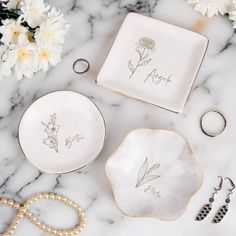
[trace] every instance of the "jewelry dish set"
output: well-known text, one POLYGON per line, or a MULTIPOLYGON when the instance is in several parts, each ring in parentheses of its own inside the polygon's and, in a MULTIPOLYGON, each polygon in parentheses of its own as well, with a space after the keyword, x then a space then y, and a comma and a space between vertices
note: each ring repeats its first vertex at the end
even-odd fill
MULTIPOLYGON (((174 112, 182 112, 207 48, 208 40, 203 35, 141 15, 130 13, 126 18, 108 55, 106 60, 97 77, 97 83, 115 92, 156 105, 174 112)), ((113 191, 116 202, 121 211, 128 216, 141 217, 155 217, 159 219, 168 221, 175 220, 183 214, 192 198, 201 186, 203 179, 203 174, 198 162, 187 140, 179 134, 170 130, 154 130, 142 128, 131 131, 124 139, 122 143, 107 160, 105 168, 106 175, 113 191)), ((97 106, 87 97, 79 93, 71 91, 55 91, 41 97, 28 107, 22 116, 19 126, 19 143, 26 158, 29 162, 41 171, 52 174, 64 174, 73 172, 87 165, 96 159, 103 148, 106 134, 105 121, 97 106)), ((2 199, 5 204, 13 206, 21 212, 20 217, 26 216, 48 233, 56 235, 75 235, 85 226, 85 218, 80 207, 62 196, 52 195, 43 192, 39 197, 62 201, 68 205, 74 207, 81 216, 81 223, 75 229, 67 230, 51 229, 35 220, 27 209, 23 213, 19 204, 2 199)), ((200 120, 200 126, 205 135, 214 137, 222 133, 226 127, 226 120, 222 112, 213 109, 213 113, 221 117, 221 123, 217 130, 207 129, 205 121, 208 112, 204 113, 200 120)), ((80 58, 73 65, 73 70, 78 74, 82 74, 90 70, 90 64, 86 59, 80 58), (79 62, 84 64, 79 66, 79 62)), ((205 215, 207 205, 196 218, 199 222, 205 215)), ((235 187, 233 180, 226 177, 232 181, 228 199, 235 187)), ((215 223, 220 223, 216 218, 215 223)), ((213 194, 213 199, 217 192, 213 194)), ((19 218, 15 225, 19 223, 19 218)))

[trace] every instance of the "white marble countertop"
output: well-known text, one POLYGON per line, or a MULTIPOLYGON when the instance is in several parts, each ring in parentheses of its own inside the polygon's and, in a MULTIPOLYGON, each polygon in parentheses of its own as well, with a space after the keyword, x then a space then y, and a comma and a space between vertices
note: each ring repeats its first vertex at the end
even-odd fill
MULTIPOLYGON (((236 54, 236 35, 229 20, 225 17, 205 18, 196 13, 184 0, 152 0, 148 1, 140 0, 51 0, 50 3, 61 9, 71 26, 66 42, 62 63, 45 74, 40 72, 32 79, 25 79, 18 82, 14 77, 0 81, 0 197, 10 197, 21 202, 36 192, 51 191, 64 194, 82 206, 86 211, 88 222, 86 228, 82 231, 81 236, 126 236, 130 235, 141 236, 168 235, 183 236, 192 235, 211 236, 231 236, 236 235, 236 196, 233 195, 229 211, 223 222, 217 225, 211 224, 213 213, 203 222, 194 221, 195 216, 202 205, 207 202, 213 187, 218 183, 217 175, 229 176, 236 180, 235 170, 236 166, 236 108, 235 104, 236 72, 235 62, 236 54), (96 76, 110 48, 122 21, 129 11, 134 11, 205 34, 210 40, 208 51, 183 113, 177 114, 124 97, 99 87, 95 83, 96 76), (108 157, 120 143, 129 130, 141 127, 159 129, 169 129, 177 131, 184 135, 189 141, 203 169, 205 179, 201 189, 194 197, 184 215, 174 222, 162 222, 157 219, 143 218, 131 218, 123 215, 116 206, 111 189, 104 174, 104 164, 108 157), (44 174, 33 167, 25 160, 18 143, 18 126, 21 116, 28 105, 38 97, 50 91, 67 89, 77 91, 89 96, 99 107, 103 113, 107 124, 107 140, 103 151, 96 161, 74 174, 59 176, 44 174), (228 122, 227 128, 223 134, 216 138, 209 138, 202 133, 199 127, 199 116, 209 108, 216 108, 222 110, 226 117, 228 122), (79 76, 72 71, 72 64, 75 59, 81 57, 86 58, 91 64, 91 71, 85 75, 79 76)), ((58 208, 55 204, 50 202, 40 208, 34 207, 41 218, 54 225, 69 225, 74 217, 69 217, 67 208, 58 208)), ((14 235, 46 235, 27 220, 23 220, 14 235)), ((0 232, 4 229, 14 215, 13 212, 4 207, 0 207, 0 232)), ((214 205, 214 213, 222 205, 227 186, 223 186, 225 190, 221 192, 214 205)))

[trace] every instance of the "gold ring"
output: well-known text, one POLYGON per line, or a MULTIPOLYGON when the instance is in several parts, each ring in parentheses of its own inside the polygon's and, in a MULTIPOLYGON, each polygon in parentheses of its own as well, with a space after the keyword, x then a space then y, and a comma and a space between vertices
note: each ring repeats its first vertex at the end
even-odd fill
POLYGON ((90 68, 90 64, 89 63, 86 59, 82 58, 78 58, 80 59, 75 60, 73 64, 73 71, 78 74, 82 74, 87 72, 90 68), (82 67, 83 67, 85 68, 80 70, 76 69, 76 67, 79 63, 82 67))
POLYGON ((203 133, 208 136, 211 137, 215 137, 220 135, 225 130, 227 125, 227 121, 225 117, 221 111, 217 110, 209 110, 202 114, 202 115, 200 119, 200 127, 203 133), (211 132, 206 130, 203 125, 203 120, 206 115, 210 113, 216 113, 220 115, 224 123, 221 129, 220 129, 215 133, 216 132, 211 132))

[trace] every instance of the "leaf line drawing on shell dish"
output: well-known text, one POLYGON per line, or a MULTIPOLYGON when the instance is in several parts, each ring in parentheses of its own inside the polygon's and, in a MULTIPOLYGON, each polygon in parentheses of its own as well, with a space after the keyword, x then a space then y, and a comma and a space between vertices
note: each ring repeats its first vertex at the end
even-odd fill
POLYGON ((138 43, 135 44, 137 45, 135 51, 137 52, 138 56, 138 61, 135 65, 130 59, 128 62, 128 68, 131 72, 129 78, 131 78, 139 67, 147 65, 147 64, 153 59, 148 56, 150 56, 150 52, 154 52, 156 48, 155 48, 156 46, 155 41, 152 39, 147 37, 143 37, 139 39, 138 43))
POLYGON ((50 119, 49 122, 46 123, 42 122, 40 123, 45 127, 44 131, 47 135, 47 136, 44 140, 43 138, 43 143, 51 149, 52 149, 57 153, 59 152, 58 147, 58 133, 60 129, 60 125, 57 124, 57 117, 55 113, 54 113, 50 115, 50 119))
POLYGON ((153 174, 153 171, 159 168, 160 166, 160 164, 155 164, 151 167, 149 169, 148 164, 148 159, 147 156, 139 171, 138 176, 137 182, 135 187, 137 188, 156 179, 160 177, 160 175, 153 174))

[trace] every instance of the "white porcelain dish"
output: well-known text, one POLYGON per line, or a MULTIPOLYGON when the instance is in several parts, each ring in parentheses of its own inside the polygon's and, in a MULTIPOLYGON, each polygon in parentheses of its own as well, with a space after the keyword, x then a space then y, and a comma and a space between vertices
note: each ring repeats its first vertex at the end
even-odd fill
POLYGON ((74 171, 86 165, 94 160, 103 148, 105 136, 105 122, 100 112, 94 103, 89 99, 83 95, 72 91, 56 91, 43 96, 30 105, 24 114, 20 122, 19 129, 19 141, 21 148, 29 162, 42 171, 53 174, 60 174, 74 171))
POLYGON ((126 18, 104 63, 98 75, 97 80, 98 84, 115 92, 156 105, 175 112, 182 112, 188 96, 201 64, 208 44, 208 40, 205 36, 161 21, 134 13, 130 13, 126 18))
POLYGON ((183 214, 193 195, 197 192, 201 185, 202 181, 202 172, 192 152, 190 147, 184 138, 178 134, 172 131, 162 130, 138 129, 129 133, 121 145, 111 156, 108 160, 105 167, 107 177, 112 187, 117 204, 121 211, 128 216, 143 217, 143 216, 156 217, 162 220, 174 220, 183 214))

